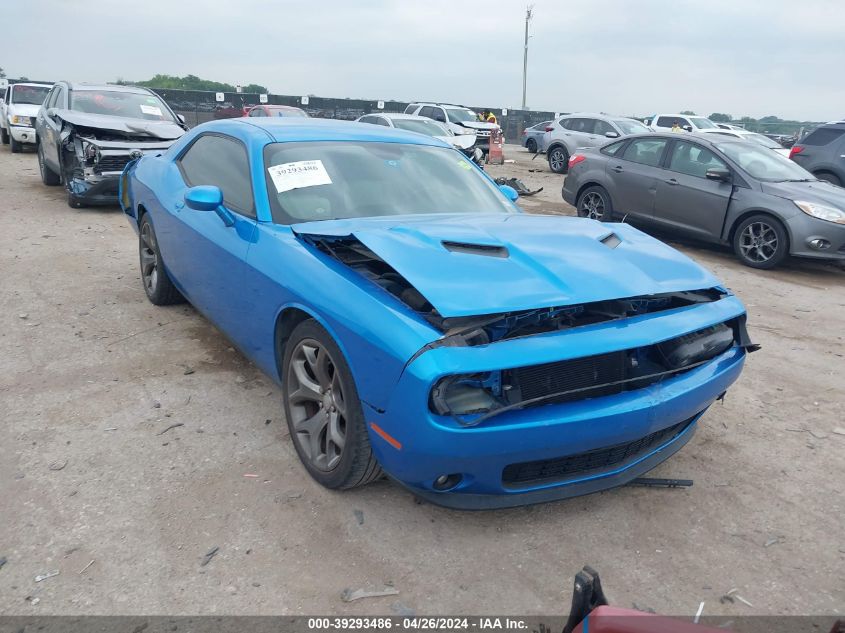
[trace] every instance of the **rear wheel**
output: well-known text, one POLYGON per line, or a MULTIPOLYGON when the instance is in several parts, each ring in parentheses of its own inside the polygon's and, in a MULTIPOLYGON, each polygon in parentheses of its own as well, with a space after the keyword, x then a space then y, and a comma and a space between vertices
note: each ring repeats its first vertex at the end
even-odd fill
POLYGON ((531 138, 527 140, 526 145, 527 150, 532 153, 537 153, 538 148, 536 140, 532 138, 531 138))
POLYGON ((843 183, 839 177, 829 172, 820 172, 814 175, 819 179, 841 187, 843 183))
POLYGON ((743 220, 735 230, 733 240, 733 246, 735 253, 742 263, 754 268, 763 269, 770 269, 780 264, 789 253, 788 235, 781 222, 772 216, 765 214, 757 214, 743 220))
POLYGON ((584 190, 579 197, 576 204, 577 213, 579 217, 584 217, 600 221, 610 221, 612 217, 612 203, 608 193, 602 186, 592 186, 584 190))
POLYGON ((183 302, 184 298, 173 283, 163 265, 160 251, 157 242, 154 229, 147 214, 142 217, 139 229, 139 250, 141 277, 147 297, 154 305, 169 305, 183 302))
POLYGON ((549 166, 552 172, 560 174, 566 173, 568 169, 569 156, 567 151, 564 147, 556 146, 548 151, 548 160, 549 166))
POLYGON ((313 319, 307 319, 295 327, 285 347, 283 363, 283 401, 289 431, 298 455, 310 475, 320 484, 330 489, 347 489, 363 485, 380 478, 383 474, 372 452, 361 405, 351 373, 339 348, 329 333, 313 319))
POLYGON ((37 148, 37 158, 42 181, 45 185, 52 186, 60 185, 60 177, 46 164, 41 143, 38 143, 37 148))

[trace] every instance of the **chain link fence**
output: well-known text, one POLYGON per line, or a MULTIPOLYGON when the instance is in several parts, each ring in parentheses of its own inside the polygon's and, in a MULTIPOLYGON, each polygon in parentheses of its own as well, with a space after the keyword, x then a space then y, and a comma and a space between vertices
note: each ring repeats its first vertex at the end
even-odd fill
MULTIPOLYGON (((240 117, 251 107, 261 103, 261 95, 254 93, 221 93, 183 90, 153 89, 176 112, 184 116, 188 125, 192 127, 216 119, 240 117)), ((410 102, 329 98, 313 96, 304 97, 268 94, 266 104, 300 107, 312 117, 352 121, 363 115, 375 112, 403 113, 410 102)), ((554 112, 509 110, 505 116, 502 109, 490 109, 496 116, 508 143, 520 143, 523 129, 553 118, 554 112)), ((472 108, 478 113, 488 108, 472 108)))

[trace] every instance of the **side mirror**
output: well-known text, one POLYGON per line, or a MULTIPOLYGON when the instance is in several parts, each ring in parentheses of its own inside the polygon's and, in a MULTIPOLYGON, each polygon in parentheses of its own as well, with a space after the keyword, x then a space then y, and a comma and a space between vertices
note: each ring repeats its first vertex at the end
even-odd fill
POLYGON ((731 177, 731 173, 729 170, 720 168, 711 168, 706 171, 705 177, 709 180, 712 180, 721 182, 730 183, 732 179, 731 177))
POLYGON ((605 132, 605 137, 610 138, 617 138, 619 137, 619 133, 614 131, 610 131, 606 133, 605 132))
POLYGON ((223 204, 223 195, 220 189, 215 186, 196 186, 187 190, 185 194, 185 203, 189 208, 200 211, 214 211, 223 204))
POLYGON ((515 202, 519 197, 518 191, 512 187, 508 185, 499 185, 500 190, 510 201, 515 202))
POLYGON ((50 119, 55 118, 57 113, 57 109, 53 107, 47 109, 46 114, 50 119))
POLYGON ((686 125, 682 128, 688 132, 692 132, 693 130, 692 126, 690 125, 686 125))

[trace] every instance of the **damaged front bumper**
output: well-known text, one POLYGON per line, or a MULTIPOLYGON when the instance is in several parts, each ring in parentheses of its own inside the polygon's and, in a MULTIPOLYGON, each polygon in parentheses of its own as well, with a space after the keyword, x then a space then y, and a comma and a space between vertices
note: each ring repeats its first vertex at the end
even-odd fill
POLYGON ((504 341, 489 345, 430 349, 408 364, 385 410, 366 409, 365 413, 373 449, 386 473, 419 496, 439 505, 467 509, 504 507, 543 502, 595 492, 627 483, 671 456, 691 438, 701 415, 739 377, 747 351, 741 339, 722 353, 679 374, 618 393, 509 410, 469 427, 453 416, 434 414, 429 403, 433 386, 445 376, 546 364, 652 345, 733 320, 744 319, 744 307, 733 295, 718 301, 655 314, 504 341))
POLYGON ((168 140, 145 142, 119 141, 105 141, 71 134, 65 141, 63 161, 67 191, 80 201, 90 204, 115 204, 118 200, 119 180, 124 168, 132 161, 148 154, 156 155, 166 151, 174 141, 168 140))

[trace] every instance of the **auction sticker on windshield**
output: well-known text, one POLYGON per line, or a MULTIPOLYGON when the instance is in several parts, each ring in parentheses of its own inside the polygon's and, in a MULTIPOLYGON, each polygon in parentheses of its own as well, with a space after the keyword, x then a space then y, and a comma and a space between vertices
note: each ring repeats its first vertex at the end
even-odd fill
POLYGON ((156 106, 153 106, 142 104, 141 103, 140 108, 143 114, 152 115, 162 117, 162 112, 160 108, 156 106))
POLYGON ((268 171, 279 194, 294 189, 329 184, 333 184, 321 160, 309 160, 286 163, 269 167, 268 171))

